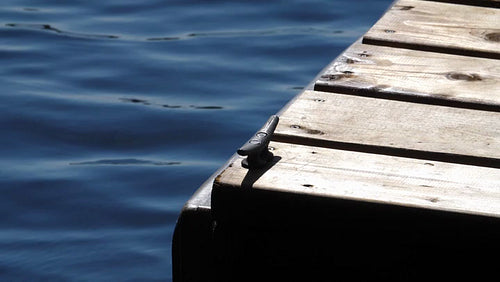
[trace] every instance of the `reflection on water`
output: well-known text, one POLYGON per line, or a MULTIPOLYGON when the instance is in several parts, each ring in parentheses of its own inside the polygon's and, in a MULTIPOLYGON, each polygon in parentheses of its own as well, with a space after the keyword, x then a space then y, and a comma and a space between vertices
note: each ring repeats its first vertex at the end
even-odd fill
POLYGON ((0 226, 0 281, 171 281, 171 240, 173 228, 180 209, 196 188, 220 166, 268 119, 306 86, 316 74, 378 19, 391 0, 330 1, 318 0, 262 1, 154 1, 114 1, 4 0, 0 8, 0 44, 2 99, 0 106, 0 226))

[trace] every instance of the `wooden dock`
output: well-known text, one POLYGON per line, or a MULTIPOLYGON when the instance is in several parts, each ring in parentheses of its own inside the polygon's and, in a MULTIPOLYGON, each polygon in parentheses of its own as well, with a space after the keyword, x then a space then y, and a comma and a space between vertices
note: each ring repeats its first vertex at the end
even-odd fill
POLYGON ((280 121, 268 146, 274 156, 263 168, 244 168, 241 163, 244 157, 235 156, 187 203, 179 219, 173 247, 175 281, 256 281, 271 280, 330 281, 338 279, 353 281, 388 279, 411 281, 433 278, 488 277, 496 272, 496 256, 500 248, 500 0, 452 0, 442 1, 398 0, 367 33, 330 64, 309 89, 300 94, 279 113, 280 121))

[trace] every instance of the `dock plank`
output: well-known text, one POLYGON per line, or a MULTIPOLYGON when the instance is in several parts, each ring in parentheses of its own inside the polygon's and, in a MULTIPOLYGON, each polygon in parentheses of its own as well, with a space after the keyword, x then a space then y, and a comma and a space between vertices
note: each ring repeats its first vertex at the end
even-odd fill
POLYGON ((442 106, 406 102, 315 91, 304 91, 281 115, 279 124, 275 132, 274 139, 278 141, 317 146, 371 152, 417 158, 481 165, 500 168, 500 113, 442 106))
POLYGON ((256 171, 249 171, 240 165, 241 160, 237 160, 218 176, 215 182, 213 203, 214 207, 232 203, 219 202, 232 197, 224 197, 223 193, 244 193, 250 191, 263 190, 328 198, 342 199, 429 209, 495 217, 500 217, 500 170, 491 168, 432 161, 322 148, 276 142, 271 142, 270 146, 274 148, 275 162, 268 168, 256 171))
POLYGON ((415 0, 400 0, 363 36, 363 43, 420 50, 490 58, 500 59, 500 30, 499 26, 500 10, 495 8, 481 7, 415 0))
POLYGON ((411 99, 429 103, 446 104, 455 106, 500 111, 500 63, 496 60, 438 53, 386 47, 355 43, 346 50, 321 76, 315 83, 315 90, 394 99, 411 99))

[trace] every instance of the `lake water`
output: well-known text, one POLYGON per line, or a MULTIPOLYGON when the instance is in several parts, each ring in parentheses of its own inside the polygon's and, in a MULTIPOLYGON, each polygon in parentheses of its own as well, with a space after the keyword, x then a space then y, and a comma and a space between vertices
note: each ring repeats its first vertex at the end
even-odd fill
POLYGON ((124 0, 120 1, 86 0, 3 0, 0 9, 0 98, 0 281, 171 281, 171 239, 177 216, 184 203, 205 179, 226 161, 260 126, 306 86, 320 70, 360 36, 381 16, 392 0, 314 0, 260 1, 124 0))

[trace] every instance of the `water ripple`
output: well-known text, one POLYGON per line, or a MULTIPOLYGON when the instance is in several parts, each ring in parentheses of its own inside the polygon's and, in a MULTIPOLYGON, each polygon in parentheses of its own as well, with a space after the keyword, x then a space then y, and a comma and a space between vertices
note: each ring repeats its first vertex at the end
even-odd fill
MULTIPOLYGON (((344 36, 351 36, 342 30, 325 28, 311 27, 284 27, 282 28, 271 29, 253 30, 216 31, 200 32, 194 32, 186 34, 182 36, 167 36, 146 38, 145 41, 172 41, 188 39, 196 37, 239 37, 268 36, 291 35, 312 35, 333 36, 337 36, 341 34, 344 36)), ((49 24, 38 24, 16 23, 7 23, 5 26, 18 29, 37 30, 46 32, 50 32, 70 37, 96 39, 117 39, 122 38, 121 36, 100 34, 93 34, 74 32, 62 30, 49 24)))
POLYGON ((179 36, 173 37, 172 36, 147 38, 146 40, 151 41, 169 41, 187 39, 195 37, 237 37, 262 36, 297 35, 318 35, 327 36, 338 35, 346 32, 342 30, 331 29, 327 28, 309 27, 283 27, 283 28, 252 30, 217 31, 201 32, 197 32, 189 33, 183 36, 179 36))
POLYGON ((116 39, 120 37, 118 36, 112 35, 90 34, 81 33, 65 31, 54 27, 48 24, 33 24, 13 23, 9 23, 5 26, 9 27, 21 29, 36 30, 51 32, 71 37, 83 38, 98 39, 116 39))
POLYGON ((210 105, 210 106, 188 105, 189 106, 183 105, 159 104, 153 103, 143 99, 133 98, 119 98, 120 100, 121 101, 129 103, 140 104, 148 106, 159 106, 165 108, 174 109, 187 108, 201 110, 220 110, 225 108, 221 106, 216 106, 210 105))
POLYGON ((176 161, 155 161, 139 159, 135 159, 131 158, 133 159, 106 159, 93 161, 75 162, 69 164, 72 165, 144 165, 165 166, 180 165, 183 163, 176 161))
MULTIPOLYGON (((235 38, 240 37, 282 36, 283 35, 310 35, 333 36, 353 36, 353 32, 343 30, 317 27, 283 27, 281 28, 254 30, 239 30, 219 31, 193 32, 178 36, 169 36, 151 37, 138 40, 155 41, 173 41, 189 39, 201 37, 210 37, 214 38, 221 37, 231 37, 235 38)), ((62 30, 49 24, 38 24, 16 23, 7 23, 5 26, 18 29, 37 30, 47 32, 51 32, 70 37, 96 39, 125 39, 123 36, 99 34, 94 34, 74 32, 62 30)), ((354 32, 356 34, 359 32, 354 32)))

